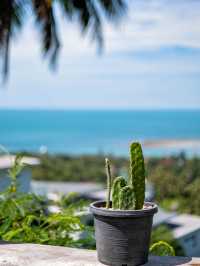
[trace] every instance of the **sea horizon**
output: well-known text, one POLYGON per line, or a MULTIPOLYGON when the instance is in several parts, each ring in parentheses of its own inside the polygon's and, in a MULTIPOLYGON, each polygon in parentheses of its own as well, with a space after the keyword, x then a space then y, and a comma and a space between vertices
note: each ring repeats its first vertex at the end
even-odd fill
POLYGON ((140 141, 143 146, 145 155, 150 156, 165 156, 184 152, 189 155, 200 155, 200 109, 179 109, 175 110, 171 109, 157 109, 111 110, 74 110, 70 109, 66 110, 58 109, 16 109, 0 108, 0 144, 6 147, 9 151, 16 152, 22 151, 33 152, 48 152, 54 154, 60 153, 67 154, 86 154, 111 153, 115 155, 123 156, 128 154, 128 146, 131 141, 140 141))
POLYGON ((90 112, 96 111, 101 112, 105 112, 126 111, 137 111, 141 112, 146 111, 163 111, 182 112, 189 111, 187 112, 194 111, 200 111, 200 108, 190 107, 192 108, 167 108, 163 107, 149 108, 151 107, 144 108, 140 107, 142 108, 65 108, 59 107, 57 108, 53 107, 49 108, 43 107, 30 107, 32 108, 26 107, 1 107, 0 105, 0 111, 86 111, 90 112))

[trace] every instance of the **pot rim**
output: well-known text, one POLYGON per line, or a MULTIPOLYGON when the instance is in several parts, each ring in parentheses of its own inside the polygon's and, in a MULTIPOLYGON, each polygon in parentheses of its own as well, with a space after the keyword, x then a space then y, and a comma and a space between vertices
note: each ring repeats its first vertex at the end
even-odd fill
POLYGON ((151 216, 158 212, 158 207, 155 203, 151 202, 145 202, 144 205, 149 206, 151 206, 151 208, 138 210, 111 210, 104 208, 101 207, 106 205, 106 201, 96 201, 90 204, 90 210, 94 215, 111 217, 115 218, 116 217, 122 218, 133 217, 138 217, 151 216))

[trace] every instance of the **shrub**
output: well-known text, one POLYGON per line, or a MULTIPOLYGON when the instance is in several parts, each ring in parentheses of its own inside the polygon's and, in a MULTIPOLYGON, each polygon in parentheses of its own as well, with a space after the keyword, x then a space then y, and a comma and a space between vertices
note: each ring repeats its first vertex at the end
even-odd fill
POLYGON ((88 229, 81 222, 80 218, 75 211, 83 206, 79 204, 74 205, 70 198, 65 200, 65 206, 63 206, 62 212, 54 214, 48 212, 48 201, 44 198, 39 197, 33 194, 27 194, 18 192, 17 187, 17 177, 24 166, 21 160, 23 158, 17 155, 13 166, 9 171, 11 179, 11 185, 7 190, 0 194, 0 237, 2 240, 9 241, 16 243, 34 243, 55 245, 77 247, 90 247, 91 234, 89 230, 87 236, 84 240, 77 238, 77 234, 84 233, 88 229))

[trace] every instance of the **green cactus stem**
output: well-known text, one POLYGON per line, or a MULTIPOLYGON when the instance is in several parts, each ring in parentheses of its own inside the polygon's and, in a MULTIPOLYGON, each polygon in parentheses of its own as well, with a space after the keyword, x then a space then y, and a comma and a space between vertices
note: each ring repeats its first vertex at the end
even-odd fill
POLYGON ((135 196, 135 209, 142 209, 143 207, 145 196, 145 171, 144 160, 142 150, 140 143, 135 142, 130 145, 130 171, 129 186, 130 184, 133 188, 135 196))
POLYGON ((113 184, 112 193, 112 208, 115 209, 119 209, 119 196, 121 188, 125 187, 127 184, 126 180, 121 176, 119 177, 118 177, 114 180, 113 184))
POLYGON ((112 181, 111 172, 110 163, 108 159, 106 157, 105 161, 105 165, 107 177, 107 193, 106 208, 109 209, 110 207, 110 201, 111 191, 112 181))
POLYGON ((125 187, 121 188, 119 195, 119 209, 124 210, 130 210, 135 208, 134 189, 130 186, 123 186, 125 187))
POLYGON ((150 251, 151 255, 158 256, 175 256, 175 251, 173 247, 166 242, 164 241, 160 241, 155 243, 150 247, 150 251))

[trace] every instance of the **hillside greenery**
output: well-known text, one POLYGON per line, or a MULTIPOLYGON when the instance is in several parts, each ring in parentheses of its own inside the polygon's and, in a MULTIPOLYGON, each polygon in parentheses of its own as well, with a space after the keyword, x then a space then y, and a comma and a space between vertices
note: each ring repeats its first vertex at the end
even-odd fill
MULTIPOLYGON (((40 158, 41 163, 39 166, 33 167, 32 172, 32 178, 36 180, 57 181, 72 181, 76 182, 81 181, 96 182, 106 184, 105 163, 105 156, 103 155, 90 156, 88 155, 79 156, 57 155, 41 155, 40 158)), ((115 168, 112 168, 113 174, 119 173, 122 167, 127 165, 127 161, 126 158, 115 158, 112 156, 110 156, 111 161, 112 161, 115 168)))
MULTIPOLYGON (((146 160, 147 178, 155 187, 155 201, 159 202, 159 205, 169 210, 200 215, 200 208, 199 204, 200 200, 200 158, 196 157, 192 158, 187 158, 182 152, 181 155, 164 158, 149 158, 146 160)), ((32 177, 36 180, 59 181, 75 181, 96 182, 106 184, 106 178, 104 166, 104 160, 105 156, 102 154, 91 156, 87 155, 83 156, 51 155, 44 155, 40 156, 41 163, 39 166, 32 168, 32 177)), ((129 163, 128 158, 108 156, 113 165, 112 170, 113 176, 122 175, 128 175, 127 171, 129 163)))
POLYGON ((199 206, 200 198, 200 158, 195 158, 187 159, 183 154, 178 155, 180 156, 160 159, 152 159, 148 160, 147 166, 148 170, 148 179, 154 184, 155 188, 155 198, 158 203, 165 209, 173 211, 177 211, 181 213, 187 213, 191 214, 200 215, 200 204, 199 206))

